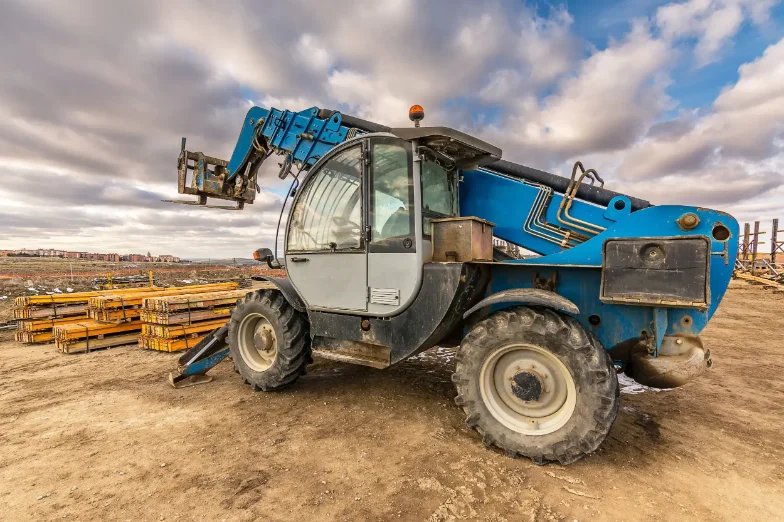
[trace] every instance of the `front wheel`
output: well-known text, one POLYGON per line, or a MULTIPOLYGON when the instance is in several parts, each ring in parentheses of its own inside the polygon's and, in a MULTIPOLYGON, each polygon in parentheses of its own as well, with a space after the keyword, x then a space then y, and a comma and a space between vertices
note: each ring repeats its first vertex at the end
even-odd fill
POLYGON ((601 343, 576 320, 547 309, 516 307, 496 312, 473 327, 463 340, 457 354, 457 367, 453 378, 458 394, 455 401, 468 415, 465 423, 481 432, 484 445, 500 447, 509 456, 524 455, 539 463, 553 461, 568 464, 597 449, 606 436, 617 414, 619 403, 619 385, 612 363, 601 343))
POLYGON ((229 324, 229 347, 236 369, 246 383, 256 391, 269 391, 281 389, 293 383, 300 375, 305 373, 306 365, 312 362, 308 320, 306 315, 295 310, 278 290, 260 290, 247 294, 245 301, 239 302, 232 314, 229 324))

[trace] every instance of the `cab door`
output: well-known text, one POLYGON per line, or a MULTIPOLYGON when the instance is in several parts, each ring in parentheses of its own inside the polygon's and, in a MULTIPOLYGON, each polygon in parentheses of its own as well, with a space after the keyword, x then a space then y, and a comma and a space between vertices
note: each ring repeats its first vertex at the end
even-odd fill
POLYGON ((421 226, 421 212, 417 212, 419 195, 417 165, 413 162, 412 143, 393 137, 370 137, 368 145, 370 164, 367 187, 367 196, 368 278, 368 314, 378 316, 393 316, 405 310, 418 293, 422 278, 421 226))
POLYGON ((293 207, 287 228, 285 260, 289 278, 309 308, 334 311, 361 312, 367 311, 367 253, 365 237, 365 217, 363 173, 365 163, 363 159, 363 141, 337 152, 308 176, 293 207))

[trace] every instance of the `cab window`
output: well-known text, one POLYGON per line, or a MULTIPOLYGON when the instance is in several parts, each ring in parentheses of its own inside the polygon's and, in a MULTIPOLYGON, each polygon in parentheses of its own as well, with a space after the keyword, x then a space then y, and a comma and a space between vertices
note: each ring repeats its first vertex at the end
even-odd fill
POLYGON ((411 153, 409 144, 401 140, 393 138, 376 138, 371 141, 371 168, 370 213, 371 233, 370 252, 415 252, 414 241, 414 225, 415 221, 414 208, 413 179, 411 168, 411 153))
POLYGON ((426 159, 422 162, 421 173, 423 217, 423 232, 426 237, 431 235, 431 219, 451 217, 457 216, 458 210, 458 201, 455 181, 456 169, 447 171, 441 164, 434 159, 426 159))
POLYGON ((287 241, 287 251, 342 251, 362 248, 361 230, 362 220, 362 196, 361 181, 362 167, 360 146, 355 146, 336 155, 330 159, 315 173, 310 176, 297 201, 292 212, 287 241))

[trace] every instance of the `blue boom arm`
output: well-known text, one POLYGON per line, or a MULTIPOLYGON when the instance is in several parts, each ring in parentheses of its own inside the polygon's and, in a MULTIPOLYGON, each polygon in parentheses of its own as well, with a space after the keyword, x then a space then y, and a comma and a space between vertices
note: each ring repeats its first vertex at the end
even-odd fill
POLYGON ((284 157, 279 177, 284 180, 292 166, 299 169, 311 166, 323 155, 335 146, 361 132, 368 132, 374 124, 333 111, 320 110, 315 107, 298 112, 253 106, 247 113, 231 159, 227 161, 207 156, 200 152, 190 152, 185 149, 186 141, 183 137, 181 152, 178 162, 178 189, 180 193, 197 195, 199 199, 195 201, 174 201, 172 202, 207 206, 207 197, 233 201, 237 203, 236 209, 242 209, 245 203, 253 203, 258 188, 257 177, 258 170, 265 160, 274 153, 284 157), (344 125, 344 117, 348 119, 364 128, 344 125), (192 171, 190 187, 187 183, 187 174, 192 171))

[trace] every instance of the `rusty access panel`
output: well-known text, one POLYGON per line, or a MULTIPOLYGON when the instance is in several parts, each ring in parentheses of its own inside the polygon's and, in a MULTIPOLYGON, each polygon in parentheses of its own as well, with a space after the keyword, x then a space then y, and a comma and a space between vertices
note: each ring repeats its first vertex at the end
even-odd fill
POLYGON ((437 219, 431 220, 433 253, 433 262, 451 262, 492 261, 493 257, 492 231, 495 224, 476 217, 460 217, 437 219))
POLYGON ((706 309, 710 303, 710 277, 709 273, 711 244, 706 236, 680 237, 620 238, 607 239, 604 244, 602 278, 600 299, 605 302, 657 306, 674 306, 706 309))

